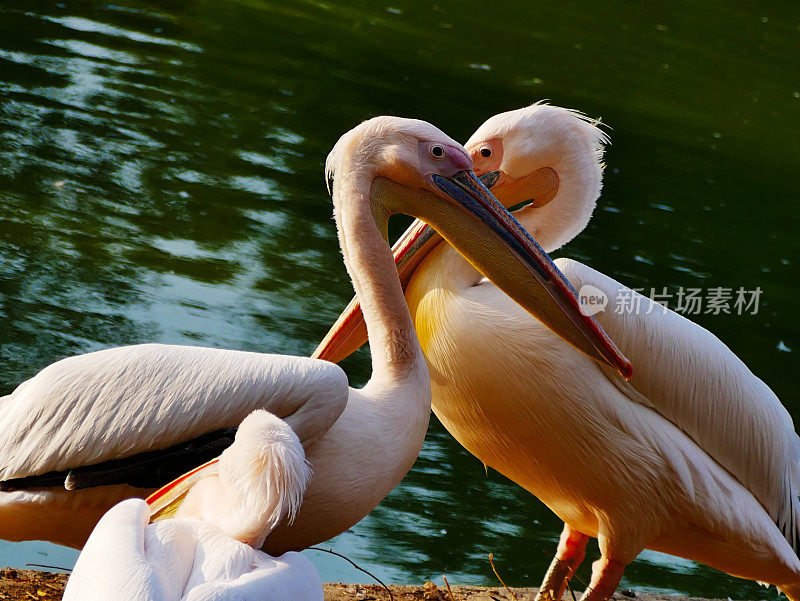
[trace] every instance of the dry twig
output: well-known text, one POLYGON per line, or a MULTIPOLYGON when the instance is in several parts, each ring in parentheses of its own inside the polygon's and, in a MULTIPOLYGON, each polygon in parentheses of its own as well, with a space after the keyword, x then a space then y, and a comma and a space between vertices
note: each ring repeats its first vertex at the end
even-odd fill
POLYGON ((571 587, 569 580, 570 579, 566 579, 565 582, 570 593, 572 600, 572 601, 576 601, 576 598, 572 588, 571 587))
POLYGON ((345 556, 330 549, 325 549, 317 547, 307 547, 307 549, 329 553, 345 560, 358 570, 368 575, 380 584, 389 594, 391 601, 394 601, 394 597, 392 592, 387 585, 373 574, 365 569, 360 567, 354 562, 345 556))
POLYGON ((455 601, 451 588, 448 581, 446 577, 447 576, 443 574, 442 576, 445 584, 447 588, 450 599, 450 601, 455 601))
POLYGON ((488 558, 493 571, 495 575, 505 589, 508 591, 515 601, 518 601, 518 599, 514 592, 507 586, 500 576, 497 570, 494 565, 493 560, 493 553, 489 553, 488 558))
POLYGON ((71 573, 72 569, 68 568, 63 568, 63 567, 32 563, 28 563, 27 562, 26 567, 40 567, 44 568, 61 570, 66 572, 71 573))

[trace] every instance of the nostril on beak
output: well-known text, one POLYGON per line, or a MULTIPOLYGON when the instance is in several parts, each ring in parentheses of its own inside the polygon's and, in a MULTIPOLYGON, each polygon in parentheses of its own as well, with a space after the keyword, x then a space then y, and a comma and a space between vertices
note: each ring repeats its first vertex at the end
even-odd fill
POLYGON ((473 162, 469 155, 458 149, 454 149, 450 154, 451 162, 457 171, 468 170, 473 170, 473 162))

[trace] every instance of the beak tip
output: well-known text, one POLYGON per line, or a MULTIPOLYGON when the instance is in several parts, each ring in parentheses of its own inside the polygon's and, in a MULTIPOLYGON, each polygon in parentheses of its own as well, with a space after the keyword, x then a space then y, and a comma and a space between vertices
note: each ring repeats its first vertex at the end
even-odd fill
POLYGON ((619 363, 617 368, 622 376, 628 381, 632 378, 633 372, 633 367, 631 363, 627 359, 623 357, 619 363))

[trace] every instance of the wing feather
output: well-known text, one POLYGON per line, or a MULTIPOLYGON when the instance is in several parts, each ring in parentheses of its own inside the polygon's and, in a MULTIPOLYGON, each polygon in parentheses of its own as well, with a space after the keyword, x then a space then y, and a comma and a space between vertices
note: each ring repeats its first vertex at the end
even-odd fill
POLYGON ((302 440, 316 440, 336 421, 347 403, 347 378, 341 369, 328 362, 296 357, 173 345, 150 344, 114 348, 72 357, 51 364, 0 401, 0 481, 81 467, 169 447, 214 431, 235 427, 254 409, 265 409, 289 422, 302 440))
POLYGON ((751 492, 767 511, 797 552, 798 548, 798 507, 800 444, 790 415, 767 385, 752 373, 738 357, 712 333, 678 314, 629 289, 616 281, 574 260, 560 258, 555 262, 577 290, 586 285, 597 287, 608 296, 608 308, 594 315, 633 365, 633 377, 627 383, 613 373, 607 372, 630 399, 651 407, 682 430, 751 492), (627 300, 640 303, 638 311, 617 311, 618 307, 636 307, 627 300))

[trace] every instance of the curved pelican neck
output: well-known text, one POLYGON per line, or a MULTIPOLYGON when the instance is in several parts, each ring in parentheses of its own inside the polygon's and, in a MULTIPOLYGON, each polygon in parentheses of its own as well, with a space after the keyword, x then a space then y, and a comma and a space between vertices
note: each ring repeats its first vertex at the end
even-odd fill
POLYGON ((374 173, 368 169, 355 167, 350 173, 343 173, 334 193, 335 216, 345 264, 360 302, 370 341, 372 358, 372 382, 387 379, 390 383, 413 375, 427 380, 427 368, 405 300, 389 244, 385 237, 388 216, 378 209, 381 205, 380 199, 373 191, 374 173))
POLYGON ((601 192, 603 171, 601 157, 595 149, 582 144, 567 147, 561 151, 543 157, 535 163, 542 166, 531 171, 531 174, 545 166, 554 171, 558 179, 558 187, 555 196, 546 205, 538 206, 530 205, 514 213, 515 218, 529 231, 546 252, 551 253, 568 243, 587 227, 601 192))

